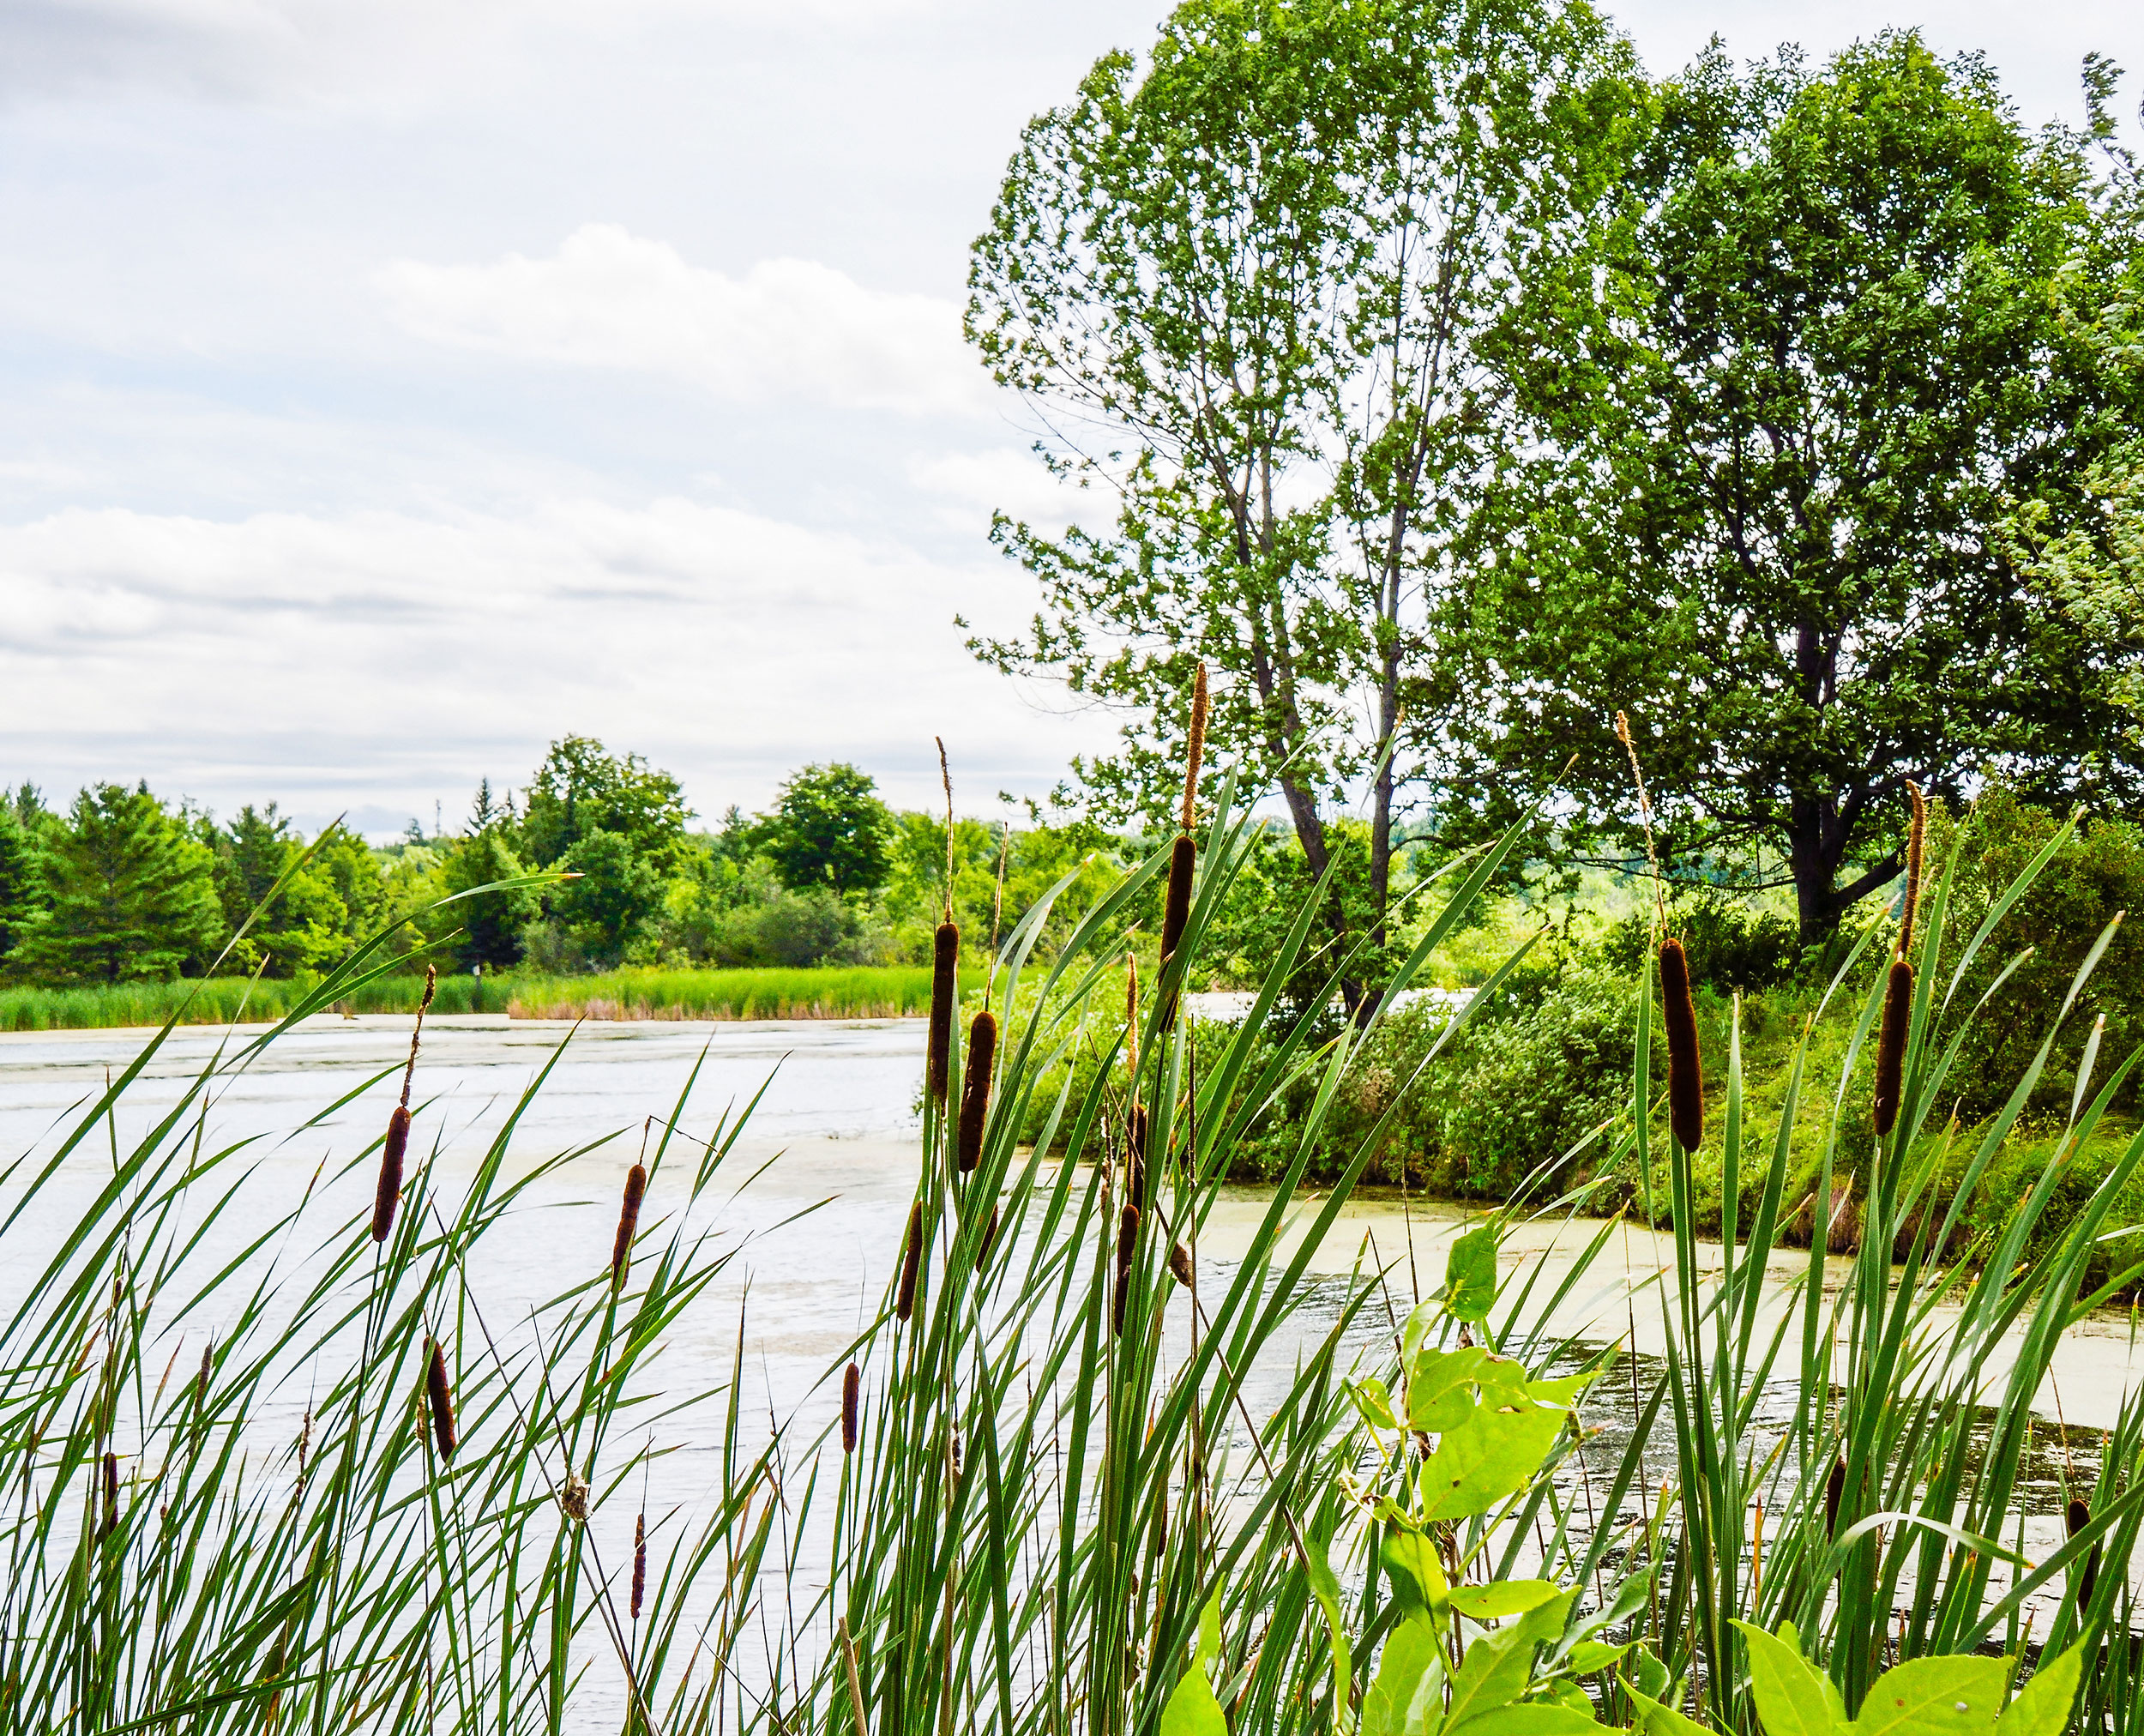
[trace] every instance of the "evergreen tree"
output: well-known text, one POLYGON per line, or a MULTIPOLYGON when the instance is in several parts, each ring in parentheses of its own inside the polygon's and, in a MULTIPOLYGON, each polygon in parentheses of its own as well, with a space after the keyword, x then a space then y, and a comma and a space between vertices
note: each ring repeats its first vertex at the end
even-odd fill
MULTIPOLYGON (((522 955, 521 930, 536 915, 537 901, 532 891, 526 888, 466 898, 444 913, 458 921, 463 933, 455 946, 456 961, 463 970, 479 964, 493 970, 518 963, 522 955)), ((442 877, 449 893, 461 894, 495 882, 517 877, 525 871, 497 825, 479 830, 460 843, 445 862, 442 877)))
POLYGON ((48 847, 46 865, 51 895, 51 914, 16 948, 23 973, 49 981, 116 981, 136 978, 170 980, 191 959, 212 950, 224 930, 211 853, 142 785, 133 790, 111 782, 81 791, 48 847))
POLYGON ((247 804, 225 829, 209 829, 209 841, 216 857, 216 884, 225 923, 233 931, 253 918, 252 925, 226 964, 249 972, 265 961, 267 974, 285 978, 301 969, 318 969, 341 954, 347 945, 347 912, 333 881, 316 859, 296 870, 277 891, 278 883, 302 852, 288 823, 271 801, 262 811, 247 804))
POLYGON ((17 818, 12 805, 0 804, 0 966, 3 964, 42 915, 46 901, 44 877, 36 841, 17 818))

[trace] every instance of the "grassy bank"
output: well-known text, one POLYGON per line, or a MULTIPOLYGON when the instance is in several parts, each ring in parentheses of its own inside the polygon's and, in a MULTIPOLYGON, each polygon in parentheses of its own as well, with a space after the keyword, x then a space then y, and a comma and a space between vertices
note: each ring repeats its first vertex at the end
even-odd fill
MULTIPOLYGON (((930 971, 916 967, 627 971, 580 977, 440 977, 434 1010, 440 1014, 504 1013, 515 1018, 691 1019, 866 1018, 920 1015, 928 1006, 930 971)), ((175 1016, 184 1025, 279 1022, 310 1000, 314 989, 304 981, 248 980, 232 978, 50 988, 28 986, 0 989, 0 1032, 159 1026, 175 1016)), ((417 977, 394 975, 335 998, 328 1010, 362 1013, 413 1012, 423 986, 417 977)))

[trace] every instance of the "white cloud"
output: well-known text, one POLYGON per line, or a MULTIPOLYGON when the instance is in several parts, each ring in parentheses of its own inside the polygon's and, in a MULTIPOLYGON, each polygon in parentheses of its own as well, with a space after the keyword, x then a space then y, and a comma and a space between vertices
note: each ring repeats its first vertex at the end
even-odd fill
POLYGON ((1013 518, 1054 533, 1076 520, 1098 527, 1106 524, 1116 510, 1112 495, 1092 486, 1057 479, 1033 452, 999 448, 995 450, 918 454, 909 459, 908 477, 917 487, 949 503, 940 509, 940 521, 954 530, 973 532, 988 524, 992 512, 1002 511, 1013 518))
POLYGON ((896 797, 922 801, 933 786, 930 736, 941 732, 978 786, 1045 788, 1093 726, 1046 715, 962 651, 952 613, 1019 600, 1002 573, 935 564, 897 546, 787 525, 738 509, 668 498, 635 507, 570 498, 524 515, 265 513, 235 521, 79 509, 0 530, 0 688, 12 701, 0 723, 0 775, 65 791, 90 778, 147 776, 163 794, 190 793, 222 808, 274 797, 308 812, 369 802, 430 817, 435 796, 455 813, 479 775, 518 783, 551 738, 577 730, 640 751, 678 773, 703 811, 763 801, 781 775, 805 759, 849 758, 875 772, 896 797))
POLYGON ((403 260, 381 269, 375 281, 396 322, 419 337, 519 359, 638 371, 686 381, 732 401, 768 404, 798 396, 842 407, 971 414, 987 407, 991 389, 985 372, 962 345, 958 308, 939 298, 868 290, 834 268, 796 258, 760 261, 740 279, 689 264, 670 246, 605 223, 581 226, 545 260, 514 254, 489 265, 436 265, 403 260))

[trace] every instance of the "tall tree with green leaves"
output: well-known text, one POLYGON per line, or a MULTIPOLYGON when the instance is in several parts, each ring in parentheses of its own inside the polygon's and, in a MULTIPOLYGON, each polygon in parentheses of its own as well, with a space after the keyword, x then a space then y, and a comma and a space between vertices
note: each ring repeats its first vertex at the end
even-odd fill
POLYGON ((623 835, 635 853, 666 870, 683 847, 688 811, 678 781, 635 754, 615 755, 593 738, 569 736, 553 744, 527 790, 521 829, 527 859, 540 867, 558 863, 575 844, 597 831, 623 835))
POLYGON ((223 968, 250 971, 257 966, 271 977, 289 977, 301 971, 322 969, 347 950, 349 913, 329 874, 315 859, 298 864, 304 849, 273 801, 261 811, 248 803, 225 827, 206 826, 203 838, 214 854, 216 883, 226 929, 234 932, 251 921, 223 968))
POLYGON ((43 916, 46 899, 45 878, 36 839, 20 821, 11 803, 0 802, 0 969, 5 969, 10 955, 43 916))
POLYGON ((1071 101, 1029 124, 972 259, 967 332, 999 381, 1027 395, 1045 429, 1037 449, 1055 473, 1092 486, 1103 508, 1061 534, 1000 515, 994 538, 1040 582, 1042 606, 1025 636, 971 644, 999 669, 1059 677, 1075 692, 1129 712, 1119 751, 1077 766, 1099 812, 1164 819, 1180 776, 1186 700, 1197 660, 1216 671, 1211 738, 1280 791, 1312 873, 1327 865, 1326 812, 1352 778, 1370 774, 1373 925, 1382 929, 1400 778, 1388 756, 1429 598, 1478 554, 1480 502, 1496 464, 1502 380, 1480 353, 1536 256, 1568 246, 1611 177, 1643 87, 1628 44, 1580 0, 1187 0, 1142 62, 1120 51, 1098 61, 1071 101))
POLYGON ((48 846, 46 865, 52 901, 50 915, 19 946, 21 968, 39 981, 117 981, 137 978, 167 980, 213 950, 225 931, 211 852, 142 785, 133 789, 111 782, 82 790, 48 846))
POLYGON ((1638 817, 1612 715, 1627 709, 1672 851, 1735 858, 1793 886, 1804 939, 1822 940, 1856 901, 1900 872, 1905 781, 1956 798, 1990 765, 2046 799, 2067 800, 2090 785, 2126 800, 2143 765, 2113 700, 2125 664, 2015 570, 2003 531, 2021 500, 2060 527, 2087 509, 2081 478, 2122 421, 2115 383, 2060 315, 2056 276, 2093 250, 2094 194, 2081 136, 2023 130, 1979 58, 1939 59, 1912 33, 1888 33, 1812 70, 1793 52, 1738 70, 1716 45, 1659 93, 1657 126, 1597 247, 1544 260, 1501 343, 1532 420, 1513 436, 1531 455, 1500 496, 1511 515, 1504 558, 1473 567, 1439 624, 1444 656, 1422 672, 1420 716, 1437 730, 1450 805, 1499 817, 1493 795, 1510 772, 1554 775, 1573 756, 1574 833, 1635 847, 1638 817))
POLYGON ((793 889, 824 888, 843 896, 875 890, 885 883, 892 871, 893 816, 876 793, 874 780, 852 764, 838 763, 803 767, 783 784, 774 810, 760 820, 754 838, 785 884, 793 889))

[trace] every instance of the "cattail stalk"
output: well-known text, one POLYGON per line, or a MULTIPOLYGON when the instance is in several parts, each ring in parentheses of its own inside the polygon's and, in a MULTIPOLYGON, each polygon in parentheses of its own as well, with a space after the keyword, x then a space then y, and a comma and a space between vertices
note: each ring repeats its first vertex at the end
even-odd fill
POLYGON ((1668 1090, 1671 1127, 1677 1142, 1686 1151, 1696 1151, 1703 1137, 1703 1111, 1701 1056, 1687 955, 1681 941, 1671 937, 1662 940, 1659 953, 1664 1019, 1669 1052, 1668 1090))
POLYGON ((391 1113, 382 1151, 371 1230, 375 1244, 383 1244, 390 1235, 402 1186, 412 1115, 408 1106, 420 1044, 422 1024, 437 992, 437 967, 428 965, 425 986, 414 1022, 410 1049, 399 1101, 391 1113))
POLYGON ((427 1399, 435 1443, 442 1461, 450 1464, 457 1445, 455 1415, 443 1348, 437 1340, 430 1340, 426 1380, 427 1399))
POLYGON ((641 1615, 645 1591, 647 1556, 643 1512, 636 1515, 633 1565, 630 1585, 629 1619, 636 1621, 641 1615))
POLYGON ((959 929, 949 918, 939 925, 934 934, 932 992, 928 1039, 929 1088, 932 1096, 942 1104, 946 1101, 949 1090, 951 1034, 957 994, 959 929))
POLYGON ((852 1359, 844 1374, 841 1414, 842 1447, 845 1456, 853 1454, 858 1444, 860 1429, 861 1373, 859 1365, 852 1359))
MULTIPOLYGON (((2101 1557, 2100 1546, 2094 1545, 2080 1570, 2075 1596, 2076 1606, 2081 1617, 2091 1600, 2095 1585, 2101 1557)), ((2083 1498, 2075 1498, 2067 1504, 2065 1516, 2067 1535, 2074 1539, 2090 1522, 2090 1508, 2083 1498)))
POLYGON ((1139 992, 1138 968, 1135 956, 1128 956, 1124 1035, 1127 1071, 1135 1094, 1140 1055, 1139 1047, 1139 992))
POLYGON ((106 1451, 102 1459, 103 1512, 99 1531, 99 1542, 108 1540, 117 1528, 119 1480, 116 1452, 106 1451))
POLYGON ((904 1257, 897 1289, 895 1311, 899 1321, 906 1322, 912 1317, 920 1272, 924 1242, 924 1208, 919 1200, 912 1205, 907 1226, 904 1257))
POLYGON ((1122 1335, 1131 1281, 1140 1213, 1129 1201, 1120 1213, 1117 1240, 1111 1311, 1112 1335, 1122 1335))
POLYGON ((1172 847, 1165 898, 1160 951, 1165 965, 1177 949, 1188 923, 1193 880, 1196 860, 1196 845, 1189 835, 1179 835, 1172 847))
POLYGON ((647 1178, 646 1166, 636 1161, 629 1172, 623 1190, 620 1216, 615 1239, 611 1269, 614 1287, 622 1287, 629 1272, 632 1249, 647 1178))
POLYGON ((1206 665, 1201 661, 1196 668, 1186 753, 1186 773, 1180 823, 1182 830, 1188 834, 1195 828, 1196 794, 1208 722, 1208 687, 1206 665))
POLYGON ((985 1222, 977 1246, 974 1269, 978 1275, 986 1274, 988 1257, 1000 1227, 1000 1204, 993 1201, 990 1214, 985 1222))
POLYGON ((1889 1136, 1900 1106, 1904 1055, 1907 1040, 1914 984, 1913 967, 1903 958, 1896 958, 1889 967, 1875 1069, 1872 1114, 1875 1130, 1880 1138, 1889 1136))
POLYGON ((1837 1457, 1826 1481, 1824 1502, 1826 1534, 1828 1539, 1835 1537, 1846 1479, 1846 1466, 1845 1457, 1841 1455, 1837 1457))
POLYGON ((1128 1118, 1126 1157, 1126 1194, 1130 1203, 1143 1214, 1149 1203, 1149 1172, 1147 1152, 1149 1115, 1144 1105, 1134 1105, 1128 1118))
POLYGON ((1917 784, 1908 781, 1906 785, 1912 806, 1906 858, 1906 889, 1902 917, 1896 952, 1897 957, 1910 958, 1914 927, 1924 877, 1924 851, 1927 805, 1924 793, 1917 784))
POLYGON ((978 1014, 971 1025, 958 1124, 956 1143, 957 1166, 962 1174, 972 1172, 979 1162, 986 1129, 997 1035, 997 1020, 987 1008, 978 1014))

